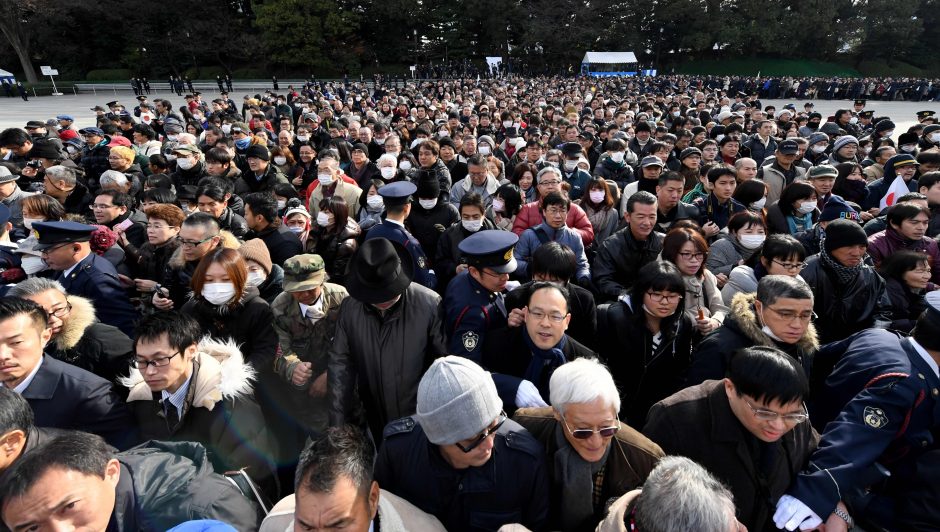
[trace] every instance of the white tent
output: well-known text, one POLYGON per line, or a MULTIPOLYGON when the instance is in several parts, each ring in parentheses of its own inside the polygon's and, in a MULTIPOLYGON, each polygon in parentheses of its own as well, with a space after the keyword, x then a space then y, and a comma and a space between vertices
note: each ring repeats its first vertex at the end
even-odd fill
POLYGON ((12 81, 10 82, 15 81, 15 76, 11 73, 2 69, 0 69, 0 80, 7 79, 5 80, 12 81))
POLYGON ((616 64, 637 63, 637 58, 633 52, 586 52, 582 62, 588 64, 616 64))

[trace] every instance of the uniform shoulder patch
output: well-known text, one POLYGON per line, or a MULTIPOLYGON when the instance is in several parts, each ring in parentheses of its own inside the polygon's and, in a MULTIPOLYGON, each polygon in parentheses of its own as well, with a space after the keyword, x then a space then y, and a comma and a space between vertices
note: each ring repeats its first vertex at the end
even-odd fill
POLYGON ((410 433, 416 427, 416 422, 413 417, 409 416, 389 422, 383 431, 383 438, 389 438, 397 435, 410 433))
POLYGON ((865 424, 873 428, 877 429, 885 427, 890 422, 882 409, 872 406, 866 406, 863 411, 863 420, 865 424))
POLYGON ((476 332, 472 331, 465 331, 461 337, 461 341, 464 348, 468 351, 473 351, 477 346, 479 342, 479 336, 476 332))

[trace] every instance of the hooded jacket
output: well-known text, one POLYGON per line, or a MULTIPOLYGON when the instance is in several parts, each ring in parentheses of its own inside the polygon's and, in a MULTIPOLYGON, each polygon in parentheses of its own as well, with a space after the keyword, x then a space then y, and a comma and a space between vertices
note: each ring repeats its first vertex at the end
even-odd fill
POLYGON ((46 347, 46 353, 55 358, 91 372, 113 383, 121 376, 126 375, 133 355, 133 347, 131 339, 116 327, 98 322, 95 315, 95 309, 89 300, 80 296, 70 295, 68 301, 72 308, 68 316, 63 322, 62 330, 54 336, 46 347))
POLYGON ((247 473, 267 491, 276 487, 274 479, 275 466, 270 460, 274 449, 259 406, 253 396, 253 383, 256 377, 256 371, 246 363, 237 345, 232 340, 220 341, 207 337, 199 342, 196 353, 192 361, 193 367, 180 421, 175 427, 170 427, 166 419, 161 392, 153 392, 138 369, 133 366, 129 377, 120 379, 121 384, 129 390, 127 400, 144 440, 179 441, 194 441, 204 446, 216 472, 222 473, 247 467, 247 473))
POLYGON ((692 363, 688 372, 687 385, 696 385, 710 379, 718 380, 724 378, 731 356, 740 348, 755 346, 773 347, 781 350, 801 363, 808 377, 812 369, 814 356, 820 345, 815 326, 810 323, 799 341, 795 344, 788 344, 774 340, 764 332, 754 309, 756 293, 739 293, 733 297, 729 314, 725 319, 722 327, 702 341, 692 355, 692 363))

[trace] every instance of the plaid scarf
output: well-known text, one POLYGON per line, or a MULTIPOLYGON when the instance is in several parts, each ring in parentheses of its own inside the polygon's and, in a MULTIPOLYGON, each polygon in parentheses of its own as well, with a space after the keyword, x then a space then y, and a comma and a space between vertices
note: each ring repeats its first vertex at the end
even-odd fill
POLYGON ((840 264, 837 260, 833 258, 825 247, 825 232, 821 232, 820 239, 820 247, 821 251, 820 256, 824 265, 835 272, 840 284, 846 284, 854 279, 862 270, 865 265, 864 258, 857 266, 851 267, 847 267, 840 264))

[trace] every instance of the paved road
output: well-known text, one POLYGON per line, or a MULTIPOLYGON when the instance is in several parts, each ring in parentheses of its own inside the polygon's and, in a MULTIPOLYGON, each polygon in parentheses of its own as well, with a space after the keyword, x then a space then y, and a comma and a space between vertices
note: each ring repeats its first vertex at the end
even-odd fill
MULTIPOLYGON (((60 114, 71 114, 77 119, 75 124, 78 128, 94 125, 94 112, 89 110, 96 105, 101 105, 116 98, 123 101, 126 106, 132 108, 136 102, 133 96, 125 92, 119 96, 109 93, 101 93, 97 95, 75 95, 55 97, 51 96, 32 98, 28 103, 19 98, 0 97, 0 129, 11 127, 23 127, 28 120, 46 120, 60 114)), ((901 133, 916 122, 915 113, 922 110, 936 110, 940 115, 940 105, 936 102, 890 102, 870 101, 867 108, 875 111, 875 116, 888 115, 897 125, 897 134, 901 133)), ((815 109, 825 117, 832 115, 839 108, 851 108, 851 102, 815 100, 815 109)), ((787 103, 794 103, 798 110, 802 110, 804 101, 762 100, 763 105, 774 104, 778 109, 787 103)), ((161 94, 153 93, 150 98, 165 97, 178 107, 185 102, 182 98, 173 94, 161 94)), ((210 100, 216 97, 218 93, 205 91, 203 99, 210 100)), ((241 95, 235 90, 235 101, 240 103, 241 95)))

